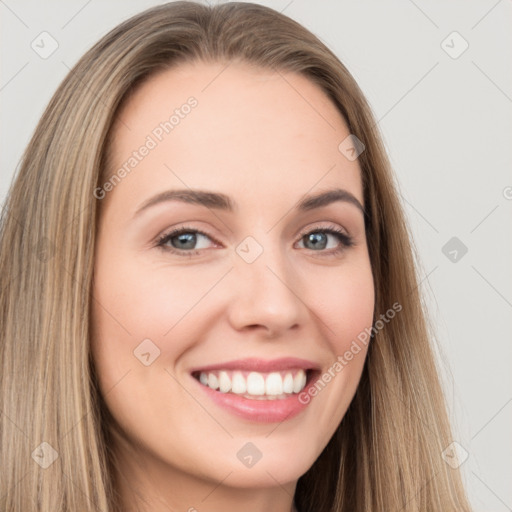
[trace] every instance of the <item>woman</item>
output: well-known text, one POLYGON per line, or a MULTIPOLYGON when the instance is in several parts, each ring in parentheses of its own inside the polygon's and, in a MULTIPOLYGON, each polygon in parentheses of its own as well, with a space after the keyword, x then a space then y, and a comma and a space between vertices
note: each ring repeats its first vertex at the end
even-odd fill
POLYGON ((470 511, 458 473, 441 456, 453 441, 420 298, 409 235, 385 152, 368 104, 349 72, 317 38, 291 19, 259 5, 230 3, 209 7, 187 1, 154 7, 119 25, 87 52, 59 87, 38 125, 9 194, 2 224, 0 263, 3 281, 1 296, 1 451, 4 460, 0 509, 12 511, 260 510, 287 511, 470 511))

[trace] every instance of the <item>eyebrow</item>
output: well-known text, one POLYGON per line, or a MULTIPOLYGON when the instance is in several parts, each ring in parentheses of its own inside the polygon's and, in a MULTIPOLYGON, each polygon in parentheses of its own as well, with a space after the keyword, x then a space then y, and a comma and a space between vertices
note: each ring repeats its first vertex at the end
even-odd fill
MULTIPOLYGON (((236 203, 228 196, 222 193, 213 192, 195 189, 181 189, 177 190, 168 190, 160 193, 146 200, 136 211, 134 216, 139 215, 143 211, 151 207, 164 202, 175 201, 204 206, 210 209, 232 212, 237 209, 236 203)), ((365 208, 355 196, 347 190, 339 188, 335 188, 302 198, 294 207, 299 211, 308 211, 325 206, 335 202, 345 202, 355 206, 366 216, 365 208)))

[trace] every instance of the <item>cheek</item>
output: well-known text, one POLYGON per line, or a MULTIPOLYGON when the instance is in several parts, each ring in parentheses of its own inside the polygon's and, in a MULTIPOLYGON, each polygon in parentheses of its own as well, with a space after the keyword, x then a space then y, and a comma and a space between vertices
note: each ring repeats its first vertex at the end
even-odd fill
POLYGON ((368 263, 342 268, 325 275, 324 279, 308 292, 312 308, 320 321, 319 325, 323 330, 326 339, 330 341, 331 347, 336 354, 342 354, 355 338, 367 328, 371 328, 374 312, 374 284, 370 264, 368 263))
POLYGON ((322 425, 327 434, 323 439, 329 439, 341 422, 354 396, 359 384, 367 353, 369 338, 368 333, 372 326, 374 311, 374 285, 371 267, 368 259, 358 255, 358 260, 328 271, 315 273, 314 286, 307 285, 302 291, 308 298, 308 306, 312 313, 311 317, 315 323, 315 327, 322 333, 323 344, 327 346, 330 358, 314 386, 301 394, 300 399, 304 404, 314 400, 315 414, 315 425, 322 425))
POLYGON ((211 269, 197 267, 194 271, 178 267, 171 270, 162 266, 139 262, 134 258, 117 258, 113 251, 109 254, 98 258, 95 273, 94 297, 92 314, 93 332, 92 347, 104 369, 103 374, 110 377, 113 381, 131 368, 137 368, 141 365, 134 353, 144 340, 150 340, 156 345, 155 354, 159 351, 160 360, 170 364, 187 348, 194 327, 199 325, 198 319, 200 314, 205 316, 204 304, 201 300, 222 274, 211 269), (184 334, 184 328, 188 335, 184 334))
POLYGON ((190 272, 180 272, 179 269, 171 273, 144 263, 138 263, 136 258, 130 259, 114 258, 98 262, 98 276, 95 288, 95 297, 100 306, 96 308, 104 326, 115 323, 122 327, 125 337, 129 332, 134 342, 141 337, 161 336, 175 325, 197 299, 201 290, 197 288, 198 280, 190 281, 190 272))

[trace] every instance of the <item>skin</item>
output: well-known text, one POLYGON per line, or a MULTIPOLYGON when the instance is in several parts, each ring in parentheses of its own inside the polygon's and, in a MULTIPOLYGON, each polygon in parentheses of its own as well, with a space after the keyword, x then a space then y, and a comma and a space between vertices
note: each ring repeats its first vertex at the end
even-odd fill
POLYGON ((290 356, 311 359, 327 371, 361 331, 372 326, 374 288, 362 213, 354 204, 339 201, 301 214, 293 208, 302 197, 332 188, 347 189, 364 205, 359 162, 347 160, 337 147, 350 133, 342 116, 319 87, 301 75, 269 72, 241 63, 193 63, 184 64, 151 77, 130 97, 118 116, 112 148, 112 170, 117 170, 171 112, 193 95, 199 104, 102 199, 95 258, 92 349, 102 395, 117 425, 113 447, 119 461, 116 475, 125 510, 225 512, 290 512, 297 481, 316 460, 342 420, 359 382, 366 354, 364 347, 298 415, 279 424, 252 422, 234 415, 213 403, 192 380, 191 368, 252 356, 267 359, 290 356), (134 215, 145 201, 162 191, 187 188, 226 193, 238 206, 233 213, 175 201, 163 202, 134 215), (157 238, 182 225, 207 232, 208 237, 198 236, 199 253, 190 257, 171 253, 157 246, 157 238), (336 236, 327 234, 328 246, 320 249, 304 240, 303 234, 333 225, 351 236, 355 245, 345 248, 336 236), (249 235, 264 249, 261 255, 249 265, 234 249, 249 235), (161 354, 147 367, 133 353, 146 338, 159 348, 161 354), (249 441, 261 451, 263 457, 249 469, 235 455, 249 441))

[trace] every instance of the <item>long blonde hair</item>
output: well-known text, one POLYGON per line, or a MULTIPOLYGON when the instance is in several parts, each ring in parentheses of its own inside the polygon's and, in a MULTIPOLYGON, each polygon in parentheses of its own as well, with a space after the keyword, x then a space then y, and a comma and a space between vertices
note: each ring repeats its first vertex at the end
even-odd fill
POLYGON ((440 454, 452 441, 448 417, 431 343, 431 336, 420 294, 414 250, 387 156, 371 110, 353 77, 333 53, 303 26, 267 7, 244 3, 227 3, 212 7, 190 2, 174 2, 149 9, 115 27, 81 58, 59 87, 45 111, 22 158, 21 165, 10 190, 1 221, 0 260, 1 289, 0 294, 0 451, 2 455, 0 509, 11 512, 118 511, 118 503, 109 438, 110 417, 99 392, 89 347, 91 291, 98 206, 94 192, 106 176, 111 129, 122 102, 147 76, 185 61, 245 61, 266 69, 301 73, 324 89, 345 119, 350 131, 365 144, 365 151, 359 155, 367 214, 366 231, 375 287, 375 320, 397 302, 403 307, 397 317, 373 334, 358 390, 335 435, 306 474, 297 483, 295 499, 300 512, 470 511, 459 472, 446 465, 440 454))

